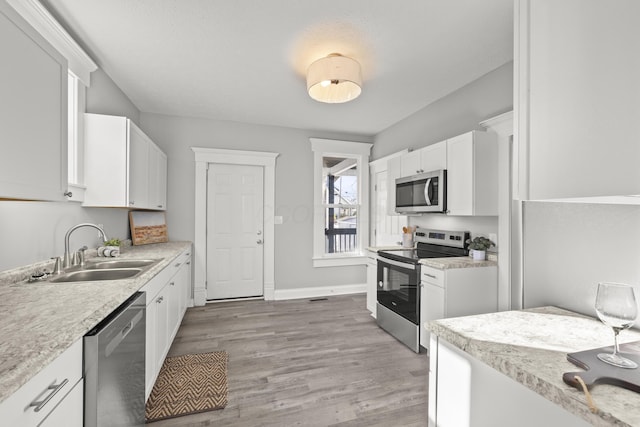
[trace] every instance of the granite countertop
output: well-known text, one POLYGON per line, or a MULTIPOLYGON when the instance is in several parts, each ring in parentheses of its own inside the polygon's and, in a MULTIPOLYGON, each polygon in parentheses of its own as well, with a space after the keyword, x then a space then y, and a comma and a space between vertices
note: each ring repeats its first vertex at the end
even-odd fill
MULTIPOLYGON (((590 412, 583 392, 565 384, 562 379, 562 373, 582 370, 566 360, 566 353, 613 345, 613 332, 596 319, 554 307, 542 307, 528 310, 499 312, 473 316, 437 320, 429 322, 427 326, 432 333, 574 414, 595 426, 640 426, 640 394, 618 387, 602 384, 595 385, 590 391, 598 410, 595 414, 590 412)), ((640 340, 640 331, 627 330, 620 333, 620 343, 640 340)))
MULTIPOLYGON (((168 265, 186 249, 191 248, 191 242, 168 242, 127 248, 121 255, 120 259, 158 259, 162 260, 135 278, 111 281, 54 283, 46 282, 29 283, 20 281, 27 277, 26 271, 33 272, 33 267, 0 272, 0 403, 4 400, 67 349, 168 265)), ((42 262, 37 267, 42 268, 42 262)))
POLYGON ((444 270, 448 269, 467 268, 486 267, 498 265, 497 261, 493 260, 476 261, 471 257, 468 256, 464 257, 457 257, 435 258, 427 258, 419 260, 420 264, 435 268, 444 270))

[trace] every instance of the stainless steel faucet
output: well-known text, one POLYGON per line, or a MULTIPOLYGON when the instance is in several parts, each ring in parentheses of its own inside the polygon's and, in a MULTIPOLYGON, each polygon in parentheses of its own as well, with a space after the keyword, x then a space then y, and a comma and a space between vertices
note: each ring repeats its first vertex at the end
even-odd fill
POLYGON ((71 255, 69 251, 69 241, 71 233, 75 230, 82 227, 92 227, 96 229, 101 233, 103 241, 105 242, 109 240, 106 235, 103 229, 95 224, 89 223, 82 223, 72 227, 66 232, 65 237, 65 250, 64 255, 63 268, 67 268, 73 265, 71 255))

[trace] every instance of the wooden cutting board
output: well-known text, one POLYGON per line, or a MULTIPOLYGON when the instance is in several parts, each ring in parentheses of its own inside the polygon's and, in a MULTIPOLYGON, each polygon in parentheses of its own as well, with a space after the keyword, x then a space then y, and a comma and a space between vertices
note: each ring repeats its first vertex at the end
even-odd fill
MULTIPOLYGON (((640 368, 631 369, 619 368, 601 361, 597 358, 597 354, 603 352, 608 353, 612 352, 613 346, 609 346, 585 351, 567 354, 567 360, 586 371, 584 372, 569 372, 563 374, 563 381, 567 384, 582 390, 580 383, 574 378, 578 374, 589 388, 597 383, 614 385, 625 388, 640 393, 640 368)), ((640 341, 637 341, 620 345, 620 352, 624 353, 623 356, 634 361, 640 365, 640 341)))
POLYGON ((163 212, 137 211, 130 211, 129 216, 130 226, 133 245, 141 245, 167 242, 168 238, 165 213, 163 212))

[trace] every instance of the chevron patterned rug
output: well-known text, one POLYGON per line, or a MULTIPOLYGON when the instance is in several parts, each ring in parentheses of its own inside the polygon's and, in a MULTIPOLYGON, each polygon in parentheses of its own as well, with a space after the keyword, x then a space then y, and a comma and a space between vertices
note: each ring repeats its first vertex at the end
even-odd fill
POLYGON ((192 354, 166 358, 164 362, 152 391, 146 404, 146 423, 180 416, 224 408, 227 403, 228 384, 227 379, 227 368, 228 354, 224 351, 210 353, 192 354))

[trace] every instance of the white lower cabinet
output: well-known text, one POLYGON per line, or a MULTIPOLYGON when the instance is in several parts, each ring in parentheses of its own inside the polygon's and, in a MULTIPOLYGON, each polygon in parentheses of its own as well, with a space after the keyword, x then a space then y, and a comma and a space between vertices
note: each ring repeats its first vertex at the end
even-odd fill
POLYGON ((83 353, 82 338, 81 338, 4 401, 0 406, 0 424, 8 426, 50 426, 81 427, 83 423, 83 383, 82 379, 83 353))
POLYGON ((428 349, 430 344, 430 333, 425 326, 426 322, 443 318, 454 317, 493 312, 497 311, 498 292, 497 267, 493 266, 460 268, 442 270, 422 265, 421 269, 420 324, 420 345, 428 349))
POLYGON ((145 398, 149 397, 158 374, 180 325, 185 312, 190 302, 191 290, 191 250, 189 249, 180 255, 169 265, 144 286, 141 290, 147 292, 146 334, 145 398))
POLYGON ((368 251, 367 256, 367 262, 366 266, 367 270, 367 280, 366 303, 367 308, 375 319, 376 315, 377 289, 377 252, 372 251, 368 251))
POLYGON ((429 359, 429 390, 428 427, 451 426, 486 427, 507 426, 529 427, 550 426, 577 427, 586 427, 590 424, 549 400, 484 363, 437 336, 432 336, 431 341, 431 353, 429 359))

